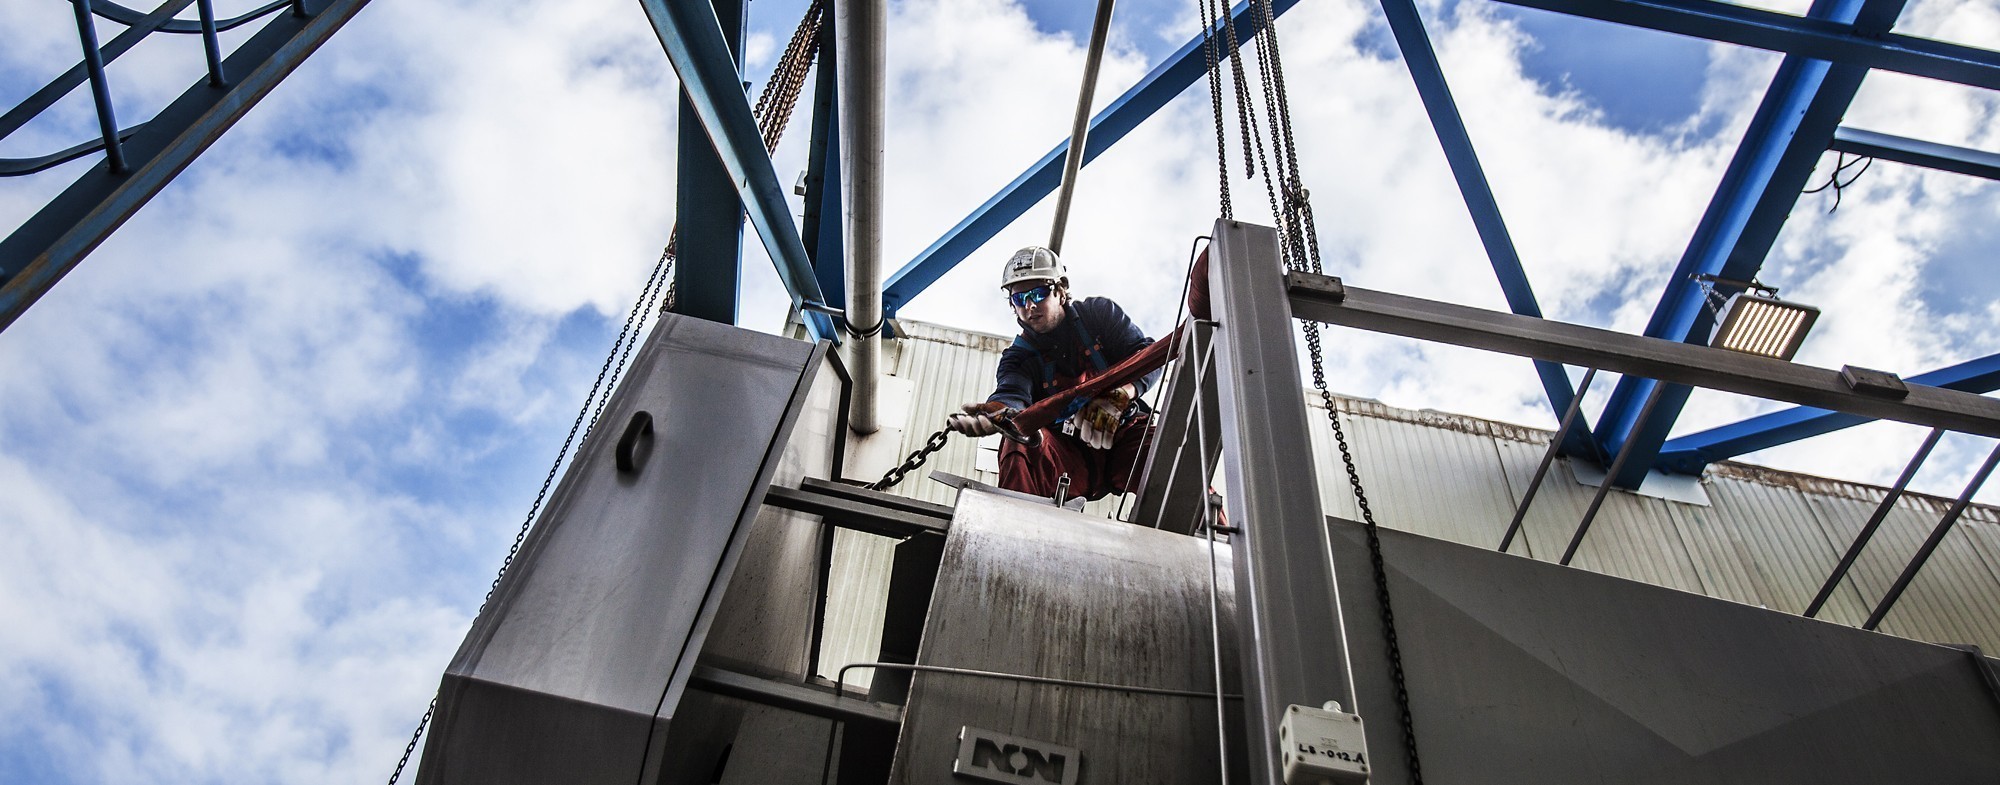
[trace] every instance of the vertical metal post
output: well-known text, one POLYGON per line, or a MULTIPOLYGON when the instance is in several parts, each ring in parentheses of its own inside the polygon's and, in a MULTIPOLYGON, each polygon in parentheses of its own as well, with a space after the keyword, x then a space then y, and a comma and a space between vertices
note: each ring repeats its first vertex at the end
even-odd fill
POLYGON ((226 86, 226 78, 220 54, 218 37, 212 4, 212 0, 198 0, 197 5, 201 26, 210 84, 217 87, 226 86))
POLYGON ((1253 783, 1277 782, 1278 723, 1288 705, 1318 706, 1329 699, 1354 707, 1352 677, 1324 515, 1318 493, 1289 301, 1285 291, 1276 230, 1223 219, 1215 224, 1209 291, 1216 293, 1216 363, 1229 522, 1240 530, 1232 536, 1249 766, 1253 783))
MULTIPOLYGON (((1562 566, 1570 564, 1607 495, 1633 451, 1636 440, 1627 440, 1619 451, 1594 496, 1559 562, 1562 566)), ((1655 383, 1635 422, 1635 427, 1644 424, 1661 398, 1663 393, 1670 385, 1655 383)))
POLYGON ((886 0, 835 0, 841 161, 840 167, 844 182, 848 260, 846 319, 851 340, 846 344, 853 381, 850 403, 850 427, 856 434, 871 434, 880 429, 877 399, 880 358, 880 333, 883 325, 881 263, 882 229, 882 175, 884 163, 886 0))
POLYGON ((104 65, 94 24, 94 17, 89 0, 72 0, 84 57, 110 170, 113 174, 122 174, 128 171, 109 93, 108 81, 104 71, 104 65))
POLYGON ((1066 229, 1066 224, 1084 154, 1090 121, 1090 113, 1115 0, 1099 0, 1097 6, 1067 152, 1048 247, 1060 256, 1066 229))
POLYGON ((1561 448, 1574 423, 1584 396, 1593 382, 1597 369, 1593 367, 1587 370, 1565 411, 1558 428, 1551 440, 1517 508, 1497 550, 1505 554, 1522 526, 1525 515, 1544 480, 1548 470, 1561 448))
MULTIPOLYGON (((676 226, 674 312, 726 324, 735 324, 739 318, 744 216, 745 205, 735 189, 735 180, 699 117, 694 98, 684 83, 679 96, 675 169, 676 226)), ((745 0, 674 0, 677 4, 711 9, 719 27, 733 77, 730 86, 738 89, 744 40, 745 0)))
POLYGON ((1908 464, 1894 486, 1890 489, 1802 615, 1812 619, 1824 605, 1878 529, 1921 465, 1939 441, 1944 432, 1943 428, 1934 428, 1908 464))
POLYGON ((2000 443, 1993 450, 1949 510, 1894 583, 1863 625, 1862 629, 1875 630, 1970 504, 1970 499, 1984 483, 2000 460, 2000 443))

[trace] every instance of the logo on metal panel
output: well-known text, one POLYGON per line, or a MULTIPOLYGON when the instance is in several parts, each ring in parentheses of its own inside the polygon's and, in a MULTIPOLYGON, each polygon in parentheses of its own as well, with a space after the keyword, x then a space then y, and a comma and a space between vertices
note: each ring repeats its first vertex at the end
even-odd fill
POLYGON ((1075 748, 1049 742, 1020 738, 968 726, 963 726, 960 733, 958 754, 953 767, 954 774, 990 782, 1073 785, 1077 782, 1081 761, 1080 752, 1075 748))

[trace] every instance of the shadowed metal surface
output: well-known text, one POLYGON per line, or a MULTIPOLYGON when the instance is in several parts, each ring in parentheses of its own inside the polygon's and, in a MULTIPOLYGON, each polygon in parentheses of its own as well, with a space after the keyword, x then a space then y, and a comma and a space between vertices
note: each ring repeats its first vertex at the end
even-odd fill
MULTIPOLYGON (((1971 658, 1964 652, 1383 529, 1382 536, 1425 774, 1434 781, 1498 783, 1601 782, 1638 783, 1871 783, 1922 780, 1928 783, 1992 783, 2000 778, 2000 711, 1971 658)), ((1383 716, 1393 705, 1362 527, 1335 519, 1330 526, 1362 716, 1383 716)), ((1400 744, 1394 722, 1369 723, 1370 749, 1377 751, 1373 782, 1384 785, 1407 782, 1401 757, 1382 753, 1400 744)))
MULTIPOLYGON (((822 350, 809 344, 668 314, 648 341, 593 432, 445 675, 418 783, 629 783, 658 779, 667 729, 733 570, 817 369, 822 350), (658 430, 637 472, 618 472, 612 452, 627 419, 640 410, 652 413, 658 430)), ((803 645, 774 664, 803 663, 803 645)))
MULTIPOLYGON (((1204 540, 1104 520, 968 488, 960 494, 923 635, 919 663, 1144 687, 1209 692, 1215 688, 1209 597, 1210 551, 1204 540)), ((1016 682, 952 674, 918 673, 914 679, 891 783, 949 782, 961 725, 1073 747, 1082 752, 1080 783, 1213 783, 1219 779, 1216 707, 1212 700, 1016 682)), ((1228 547, 1215 548, 1226 683, 1234 683, 1233 607, 1228 547)))

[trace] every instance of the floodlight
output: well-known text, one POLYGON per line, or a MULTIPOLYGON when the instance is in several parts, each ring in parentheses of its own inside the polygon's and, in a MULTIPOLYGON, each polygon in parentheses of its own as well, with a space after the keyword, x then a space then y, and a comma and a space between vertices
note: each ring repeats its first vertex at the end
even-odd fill
POLYGON ((1779 300, 1773 290, 1750 289, 1730 296, 1725 302, 1717 319, 1718 324, 1710 339, 1710 346, 1789 361, 1793 358, 1819 314, 1817 307, 1779 300))

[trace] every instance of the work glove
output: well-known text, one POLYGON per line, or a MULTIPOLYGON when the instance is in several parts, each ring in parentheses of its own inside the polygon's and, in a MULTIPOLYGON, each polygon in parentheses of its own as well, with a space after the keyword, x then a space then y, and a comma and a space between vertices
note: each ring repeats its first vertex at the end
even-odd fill
POLYGON ((1112 445, 1124 412, 1131 400, 1129 386, 1119 386, 1093 399, 1074 415, 1077 435, 1087 446, 1098 449, 1109 449, 1112 445))
POLYGON ((962 411, 948 416, 946 426, 949 430, 965 435, 977 438, 996 434, 1000 432, 987 411, 991 408, 988 403, 968 403, 961 406, 962 411))

